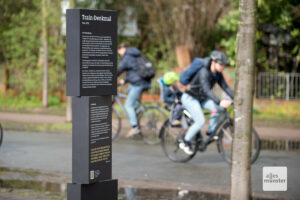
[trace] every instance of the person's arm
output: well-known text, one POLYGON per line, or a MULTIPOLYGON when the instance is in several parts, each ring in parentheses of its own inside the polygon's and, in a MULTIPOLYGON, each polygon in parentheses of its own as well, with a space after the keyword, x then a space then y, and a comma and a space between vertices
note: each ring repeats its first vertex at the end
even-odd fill
POLYGON ((176 87, 174 90, 175 97, 180 103, 181 95, 182 97, 182 92, 176 87))
POLYGON ((219 105, 220 101, 218 97, 214 94, 211 88, 209 78, 211 76, 208 71, 205 70, 201 71, 201 73, 199 77, 200 85, 202 86, 199 88, 203 90, 199 92, 202 93, 204 93, 208 98, 212 99, 215 103, 219 105))
POLYGON ((166 103, 173 103, 175 100, 175 96, 173 92, 166 86, 164 86, 163 91, 163 101, 166 103))
POLYGON ((117 70, 117 76, 121 75, 125 70, 126 72, 128 60, 127 54, 126 56, 125 54, 118 65, 117 70))
POLYGON ((222 73, 220 73, 219 76, 220 76, 218 80, 218 83, 223 90, 229 95, 232 100, 234 99, 234 95, 233 92, 226 82, 224 78, 222 73))

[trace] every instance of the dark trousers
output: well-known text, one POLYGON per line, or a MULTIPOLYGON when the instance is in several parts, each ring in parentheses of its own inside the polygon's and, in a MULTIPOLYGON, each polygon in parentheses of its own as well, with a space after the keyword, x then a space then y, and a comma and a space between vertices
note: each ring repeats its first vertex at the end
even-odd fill
POLYGON ((182 106, 180 103, 176 103, 178 104, 175 104, 173 109, 172 116, 172 120, 179 120, 181 119, 183 107, 182 106))

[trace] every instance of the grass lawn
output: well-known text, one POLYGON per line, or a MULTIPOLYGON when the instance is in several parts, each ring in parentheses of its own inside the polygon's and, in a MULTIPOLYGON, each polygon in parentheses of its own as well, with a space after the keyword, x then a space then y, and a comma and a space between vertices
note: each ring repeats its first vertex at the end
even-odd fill
POLYGON ((296 101, 266 100, 255 100, 254 103, 254 108, 253 112, 254 116, 254 122, 260 125, 273 126, 278 127, 282 127, 300 128, 300 101, 296 101))

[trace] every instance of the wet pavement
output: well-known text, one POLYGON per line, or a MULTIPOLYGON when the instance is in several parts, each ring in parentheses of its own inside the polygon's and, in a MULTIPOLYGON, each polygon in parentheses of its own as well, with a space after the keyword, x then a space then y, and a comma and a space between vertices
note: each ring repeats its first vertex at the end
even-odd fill
MULTIPOLYGON (((198 153, 194 159, 187 163, 174 163, 168 160, 163 153, 159 145, 153 146, 144 144, 142 141, 124 140, 118 140, 113 143, 113 177, 119 179, 120 187, 162 190, 183 190, 225 194, 229 194, 230 170, 229 164, 225 163, 217 151, 216 145, 212 144, 210 149, 203 153, 198 153)), ((3 145, 0 149, 0 166, 2 167, 39 170, 45 172, 64 174, 70 183, 71 165, 71 134, 57 134, 29 133, 6 131, 4 137, 3 145)), ((255 196, 274 199, 291 198, 296 199, 300 197, 300 152, 286 152, 262 151, 258 160, 252 167, 252 191, 255 196), (288 192, 262 192, 262 166, 287 166, 288 170, 288 192)))

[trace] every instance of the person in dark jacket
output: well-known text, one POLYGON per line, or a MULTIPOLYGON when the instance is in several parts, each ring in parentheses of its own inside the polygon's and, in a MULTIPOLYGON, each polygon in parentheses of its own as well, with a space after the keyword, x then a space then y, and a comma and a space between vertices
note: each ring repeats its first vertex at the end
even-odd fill
POLYGON ((200 131, 203 126, 205 122, 205 118, 202 109, 206 109, 210 111, 210 119, 209 126, 206 133, 209 137, 213 138, 212 134, 215 130, 219 117, 219 112, 225 108, 231 105, 232 100, 225 99, 220 101, 218 97, 214 94, 212 90, 215 84, 218 83, 231 99, 235 98, 232 91, 225 81, 222 73, 225 68, 225 66, 229 64, 227 56, 223 52, 217 51, 213 51, 209 57, 203 59, 202 62, 198 63, 202 65, 197 73, 193 78, 190 84, 190 89, 183 94, 181 98, 181 102, 191 115, 194 121, 193 125, 189 129, 186 134, 183 141, 179 145, 180 148, 184 150, 184 152, 190 155, 193 154, 193 150, 189 147, 194 136, 200 131))
POLYGON ((135 135, 140 133, 140 126, 139 128, 135 111, 138 105, 138 99, 141 94, 143 90, 150 88, 150 80, 146 80, 141 78, 138 74, 138 67, 137 58, 141 56, 141 52, 137 48, 133 47, 129 47, 127 43, 121 43, 118 49, 118 53, 121 57, 121 60, 118 66, 118 76, 124 72, 127 72, 125 79, 120 80, 120 84, 123 85, 126 83, 130 83, 131 85, 127 90, 127 98, 125 103, 125 107, 128 115, 129 121, 132 127, 128 133, 126 137, 131 137, 135 135))

